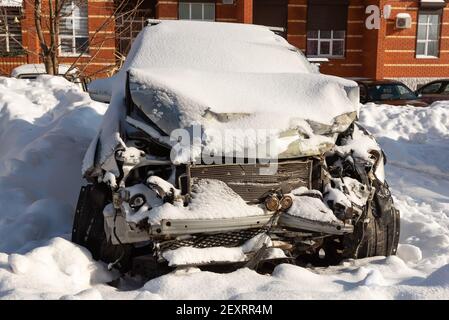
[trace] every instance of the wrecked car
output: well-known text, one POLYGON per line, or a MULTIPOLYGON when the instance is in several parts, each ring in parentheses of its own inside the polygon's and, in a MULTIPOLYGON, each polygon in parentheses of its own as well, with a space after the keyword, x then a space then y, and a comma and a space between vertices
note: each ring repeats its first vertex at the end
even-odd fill
POLYGON ((372 136, 358 123, 359 95, 357 82, 321 74, 307 60, 302 53, 283 38, 264 26, 188 21, 150 21, 136 39, 123 67, 111 81, 111 100, 100 130, 86 153, 83 164, 83 175, 89 183, 81 188, 75 215, 72 238, 74 242, 88 248, 93 256, 124 272, 128 271, 137 261, 144 261, 147 269, 235 264, 256 269, 263 263, 288 262, 311 262, 334 264, 344 259, 394 255, 398 245, 400 215, 394 205, 384 173, 385 155, 372 136))

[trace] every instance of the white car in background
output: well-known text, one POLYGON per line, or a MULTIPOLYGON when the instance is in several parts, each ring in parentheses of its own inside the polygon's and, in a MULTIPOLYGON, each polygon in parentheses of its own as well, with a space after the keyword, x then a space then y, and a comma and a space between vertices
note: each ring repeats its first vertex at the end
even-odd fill
MULTIPOLYGON (((45 68, 45 64, 24 64, 13 69, 11 73, 11 77, 19 79, 25 79, 32 80, 36 79, 40 75, 47 74, 45 68)), ((83 91, 86 91, 86 85, 84 80, 79 75, 79 69, 75 67, 71 69, 71 65, 65 64, 60 64, 58 70, 58 76, 62 76, 79 86, 83 91)))

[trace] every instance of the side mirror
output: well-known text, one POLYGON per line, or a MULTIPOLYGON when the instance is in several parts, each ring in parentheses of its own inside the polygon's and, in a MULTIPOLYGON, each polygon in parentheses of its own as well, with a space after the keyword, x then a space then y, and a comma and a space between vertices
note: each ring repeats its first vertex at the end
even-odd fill
POLYGON ((92 100, 105 103, 109 103, 111 99, 112 93, 113 81, 115 80, 112 78, 104 78, 100 79, 92 80, 87 86, 87 90, 92 100))

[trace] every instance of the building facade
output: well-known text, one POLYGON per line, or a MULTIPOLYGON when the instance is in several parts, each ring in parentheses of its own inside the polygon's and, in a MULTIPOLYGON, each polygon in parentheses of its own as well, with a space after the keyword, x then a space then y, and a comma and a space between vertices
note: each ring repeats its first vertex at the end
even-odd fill
MULTIPOLYGON (((126 54, 132 41, 143 26, 146 18, 167 19, 185 19, 224 22, 251 23, 281 28, 280 34, 311 58, 326 58, 328 61, 321 64, 321 72, 345 77, 382 79, 387 78, 402 79, 412 86, 416 82, 423 82, 435 78, 449 77, 449 7, 445 0, 132 0, 125 2, 129 8, 139 8, 131 15, 121 15, 114 11, 122 1, 104 0, 88 0, 86 12, 79 12, 85 22, 85 30, 75 30, 64 39, 60 36, 64 48, 76 48, 76 33, 82 33, 79 38, 88 37, 89 48, 80 61, 86 63, 91 73, 109 67, 126 54), (100 32, 96 31, 110 14, 115 14, 115 22, 100 32)), ((17 35, 21 32, 21 40, 26 48, 31 48, 37 44, 30 31, 33 23, 32 9, 25 1, 21 7, 13 10, 21 10, 21 30, 14 26, 14 13, 10 19, 12 25, 9 29, 17 35)), ((38 61, 39 56, 22 53, 0 57, 0 72, 6 69, 5 62, 13 66, 19 63, 38 61)), ((71 56, 67 54, 62 55, 61 61, 72 61, 77 52, 73 52, 71 56)), ((0 49, 2 45, 2 33, 0 28, 0 49)), ((9 2, 17 0, 0 0, 0 7, 2 2, 9 2)))
MULTIPOLYGON (((116 7, 113 0, 65 0, 59 24, 58 49, 59 62, 63 64, 76 64, 77 68, 85 74, 95 77, 106 76, 116 64, 116 49, 114 12, 116 7)), ((9 75, 12 69, 26 63, 42 63, 41 50, 35 25, 35 16, 34 1, 10 0, 0 0, 0 75, 9 75)), ((48 0, 43 0, 42 5, 43 36, 48 40, 51 35, 47 25, 49 12, 48 7, 48 0)))

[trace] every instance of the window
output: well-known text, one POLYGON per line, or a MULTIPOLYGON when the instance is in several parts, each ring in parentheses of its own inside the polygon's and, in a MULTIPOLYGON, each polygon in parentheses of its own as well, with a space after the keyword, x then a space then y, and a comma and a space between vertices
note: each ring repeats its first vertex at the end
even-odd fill
POLYGON ((215 3, 210 3, 188 2, 179 2, 179 20, 198 20, 211 21, 215 21, 215 3))
POLYGON ((370 97, 372 101, 392 100, 415 99, 418 97, 410 89, 403 85, 399 84, 381 84, 379 85, 369 86, 368 92, 370 97))
POLYGON ((314 57, 344 57, 345 53, 345 39, 348 21, 348 14, 349 0, 307 0, 307 7, 307 56, 314 57))
POLYGON ((418 19, 417 35, 417 39, 416 56, 419 58, 434 57, 438 57, 439 51, 439 44, 440 22, 440 13, 420 13, 418 19))
POLYGON ((437 82, 428 85, 419 90, 421 94, 433 94, 438 93, 442 85, 442 83, 441 82, 437 82))
POLYGON ((62 11, 62 16, 60 22, 59 38, 60 42, 60 53, 63 55, 71 55, 88 54, 89 39, 87 13, 87 1, 79 1, 67 1, 62 11))
POLYGON ((314 31, 307 31, 307 56, 314 57, 344 57, 345 39, 345 31, 343 30, 333 31, 335 30, 318 30, 314 31))
POLYGON ((449 95, 449 83, 447 83, 446 86, 442 92, 442 94, 447 95, 449 95))
POLYGON ((4 55, 19 54, 23 52, 22 47, 22 39, 21 24, 19 19, 21 15, 21 9, 18 7, 0 7, 0 55, 4 55))

